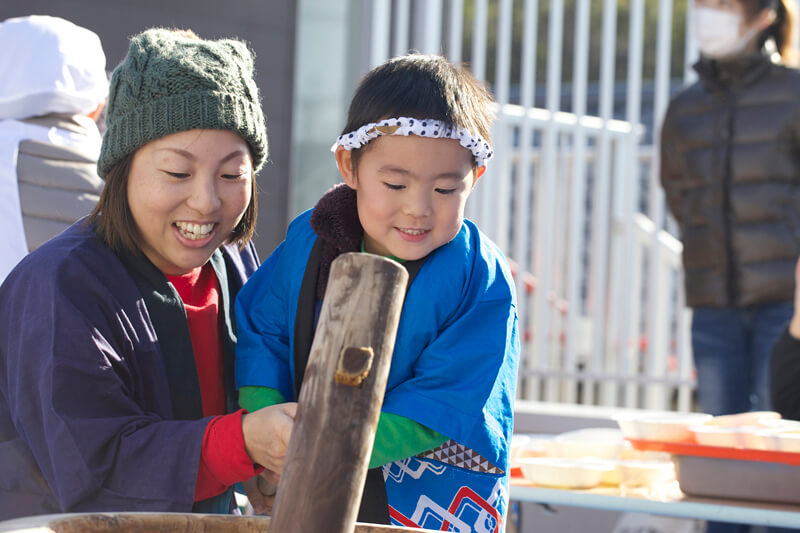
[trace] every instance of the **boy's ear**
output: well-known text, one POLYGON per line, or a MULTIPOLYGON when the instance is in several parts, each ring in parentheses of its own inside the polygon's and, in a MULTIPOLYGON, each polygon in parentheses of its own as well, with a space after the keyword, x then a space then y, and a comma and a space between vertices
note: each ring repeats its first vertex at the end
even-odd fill
POLYGON ((352 152, 340 146, 338 146, 335 152, 335 157, 338 169, 343 180, 350 188, 356 190, 356 181, 352 163, 352 152))
POLYGON ((474 177, 472 187, 474 188, 479 178, 484 174, 486 170, 486 166, 482 164, 482 166, 477 167, 474 172, 474 177))

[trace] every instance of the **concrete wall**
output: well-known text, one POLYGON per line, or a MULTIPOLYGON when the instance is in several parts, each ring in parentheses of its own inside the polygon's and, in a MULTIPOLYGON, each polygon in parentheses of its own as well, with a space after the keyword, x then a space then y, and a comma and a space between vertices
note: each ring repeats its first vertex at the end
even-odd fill
POLYGON ((369 31, 365 17, 365 9, 370 0, 298 0, 293 122, 293 143, 290 191, 290 215, 294 216, 315 205, 322 194, 333 185, 341 181, 330 147, 345 125, 348 106, 357 82, 364 73, 360 59, 366 51, 361 48, 362 34, 369 31))
POLYGON ((110 71, 127 53, 128 37, 149 27, 157 26, 189 28, 205 38, 237 37, 249 42, 256 54, 257 81, 261 91, 269 134, 269 160, 259 177, 259 219, 256 244, 263 260, 283 238, 289 215, 289 168, 291 140, 296 2, 292 0, 128 0, 101 1, 96 0, 8 0, 0 2, 0 20, 15 16, 38 14, 60 16, 96 32, 103 42, 110 71))

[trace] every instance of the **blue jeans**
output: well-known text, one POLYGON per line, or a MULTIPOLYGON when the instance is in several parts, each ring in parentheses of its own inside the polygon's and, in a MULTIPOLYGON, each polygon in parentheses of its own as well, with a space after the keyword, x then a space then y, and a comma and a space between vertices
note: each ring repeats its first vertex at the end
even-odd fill
MULTIPOLYGON (((697 393, 701 411, 715 415, 729 414, 756 410, 771 410, 769 388, 769 359, 773 346, 793 315, 793 302, 785 302, 750 307, 745 309, 727 308, 697 308, 693 310, 692 327, 692 346, 698 381, 697 393)), ((750 531, 750 525, 708 522, 706 533, 744 533, 750 531)), ((770 527, 765 530, 771 533, 795 531, 788 529, 770 527)))
POLYGON ((769 360, 772 348, 793 315, 793 302, 783 302, 750 307, 745 309, 727 308, 697 308, 693 310, 692 327, 692 347, 698 382, 697 392, 701 411, 715 415, 727 414, 757 410, 771 410, 769 388, 769 360))

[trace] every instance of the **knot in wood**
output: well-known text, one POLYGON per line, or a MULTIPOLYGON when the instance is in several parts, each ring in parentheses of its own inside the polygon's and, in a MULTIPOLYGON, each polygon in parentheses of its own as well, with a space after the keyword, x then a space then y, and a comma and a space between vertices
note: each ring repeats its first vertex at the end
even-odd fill
POLYGON ((340 384, 353 387, 361 386, 361 384, 368 375, 372 365, 374 353, 371 347, 347 347, 342 350, 340 355, 335 373, 335 381, 340 384))

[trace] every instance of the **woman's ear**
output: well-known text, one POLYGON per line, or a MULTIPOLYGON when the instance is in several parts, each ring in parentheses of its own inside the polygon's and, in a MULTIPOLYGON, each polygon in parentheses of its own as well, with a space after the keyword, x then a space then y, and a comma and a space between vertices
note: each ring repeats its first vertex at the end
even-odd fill
POLYGON ((351 189, 356 190, 357 188, 357 181, 355 177, 355 173, 353 168, 352 151, 346 149, 341 146, 338 146, 335 152, 335 157, 338 169, 343 180, 351 189))
POLYGON ((774 22, 777 17, 776 9, 769 7, 762 10, 757 19, 757 23, 759 32, 764 30, 768 28, 774 22))

